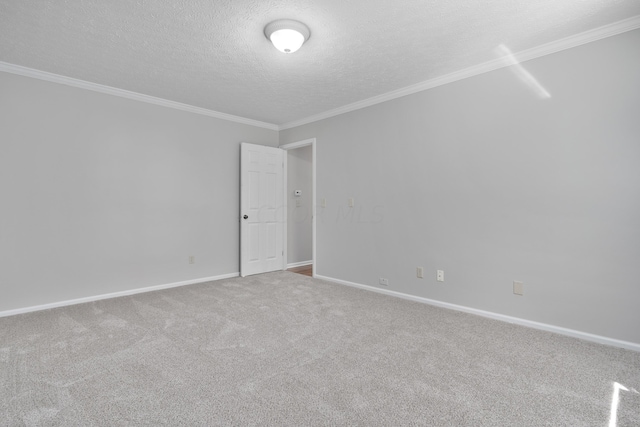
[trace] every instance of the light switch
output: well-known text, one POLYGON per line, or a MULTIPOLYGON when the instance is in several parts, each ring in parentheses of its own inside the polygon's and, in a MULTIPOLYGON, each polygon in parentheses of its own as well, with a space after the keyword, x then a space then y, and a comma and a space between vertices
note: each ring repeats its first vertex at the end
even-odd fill
POLYGON ((355 201, 353 197, 352 197, 348 199, 348 206, 351 208, 353 208, 355 204, 355 201))
POLYGON ((524 285, 523 282, 515 281, 513 283, 513 292, 514 294, 522 296, 523 294, 524 289, 524 285))

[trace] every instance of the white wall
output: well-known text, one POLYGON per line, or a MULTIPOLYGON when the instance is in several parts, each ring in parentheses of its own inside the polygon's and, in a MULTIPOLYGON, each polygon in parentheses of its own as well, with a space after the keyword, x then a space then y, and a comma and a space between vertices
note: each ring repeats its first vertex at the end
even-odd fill
POLYGON ((320 275, 378 287, 378 277, 388 277, 392 290, 628 341, 640 343, 640 103, 640 31, 634 31, 523 63, 553 97, 541 101, 508 69, 502 69, 363 109, 280 132, 280 144, 316 137, 317 141, 317 198, 327 198, 327 208, 318 208, 317 233, 317 255, 320 275), (521 297, 512 294, 512 280, 525 282, 525 295, 521 297), (434 280, 437 268, 445 271, 445 283, 434 280), (415 267, 424 266, 426 278, 416 279, 415 267), (356 208, 348 209, 347 198, 355 197, 356 208))
POLYGON ((9 310, 120 291, 239 272, 239 145, 241 141, 277 146, 278 132, 0 72, 0 311, 9 310), (196 264, 188 265, 188 255, 196 256, 196 264))
POLYGON ((288 182, 287 197, 288 202, 287 247, 287 262, 290 264, 313 260, 312 259, 312 148, 310 145, 287 151, 287 178, 288 182), (302 195, 298 197, 293 197, 296 189, 302 190, 302 195))

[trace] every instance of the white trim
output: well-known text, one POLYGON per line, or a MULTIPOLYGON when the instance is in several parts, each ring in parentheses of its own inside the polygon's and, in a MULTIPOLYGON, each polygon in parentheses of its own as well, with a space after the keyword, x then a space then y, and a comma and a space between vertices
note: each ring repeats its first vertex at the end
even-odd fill
MULTIPOLYGON (((502 57, 442 76, 330 110, 301 119, 278 125, 232 115, 125 90, 89 82, 4 62, 0 61, 0 71, 24 76, 122 97, 221 119, 273 130, 280 131, 303 125, 367 107, 471 77, 502 68, 510 66, 502 57)), ((519 62, 523 62, 640 28, 640 14, 626 19, 519 52, 514 55, 519 62)))
POLYGON ((283 268, 281 269, 285 272, 288 267, 287 265, 288 255, 288 197, 289 199, 288 190, 288 153, 283 149, 283 198, 284 207, 283 230, 283 258, 282 262, 283 268))
POLYGON ((317 154, 316 147, 317 149, 316 139, 313 137, 311 147, 312 145, 312 195, 313 199, 312 206, 312 263, 313 261, 312 277, 315 277, 316 272, 318 271, 317 246, 317 154))
POLYGON ((259 121, 216 111, 181 103, 108 86, 81 80, 21 66, 0 61, 0 71, 60 84, 134 100, 193 113, 267 129, 278 131, 279 125, 259 121))
POLYGON ((4 311, 0 311, 0 317, 3 317, 55 308, 60 307, 102 300, 148 292, 177 287, 231 278, 238 277, 240 273, 230 273, 221 275, 214 276, 166 284, 128 290, 99 295, 51 303, 23 308, 4 311))
MULTIPOLYGON (((412 94, 492 71, 510 66, 502 57, 493 60, 409 86, 379 95, 305 118, 285 123, 279 126, 279 130, 284 130, 321 120, 381 103, 412 94)), ((544 56, 633 30, 640 28, 640 14, 633 17, 571 36, 522 51, 514 55, 518 62, 522 62, 544 56)))
MULTIPOLYGON (((312 257, 311 264, 313 267, 312 276, 315 277, 317 269, 316 240, 317 236, 316 229, 317 206, 316 205, 317 192, 316 183, 317 158, 316 153, 316 137, 282 145, 278 148, 289 150, 311 145, 312 149, 312 257)), ((285 239, 284 243, 285 247, 285 256, 287 253, 287 236, 286 231, 287 227, 285 227, 285 239)), ((287 188, 288 183, 285 182, 285 188, 287 188)))
POLYGON ((286 150, 289 150, 303 147, 314 144, 315 142, 315 138, 312 138, 304 140, 295 142, 279 146, 279 148, 286 150))
POLYGON ((287 269, 305 266, 312 265, 313 263, 312 259, 307 261, 304 261, 292 263, 287 264, 287 269))
POLYGON ((472 314, 501 321, 559 334, 597 343, 630 350, 640 352, 640 344, 592 334, 557 326, 514 317, 454 304, 434 300, 390 290, 377 288, 373 286, 356 283, 319 275, 314 275, 315 278, 339 284, 362 289, 386 295, 444 308, 472 314))

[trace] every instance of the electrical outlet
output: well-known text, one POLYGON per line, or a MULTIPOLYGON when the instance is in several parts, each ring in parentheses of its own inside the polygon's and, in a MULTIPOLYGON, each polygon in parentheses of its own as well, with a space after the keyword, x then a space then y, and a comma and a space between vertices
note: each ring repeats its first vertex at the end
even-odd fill
POLYGON ((519 295, 522 296, 524 291, 524 286, 523 282, 515 281, 513 283, 513 292, 515 295, 519 295))
POLYGON ((437 270, 437 281, 442 282, 444 282, 444 271, 442 270, 437 270))
POLYGON ((424 272, 423 267, 417 267, 416 272, 417 279, 418 278, 423 278, 424 276, 424 272))
POLYGON ((195 264, 195 256, 191 255, 190 257, 189 255, 188 261, 189 259, 189 264, 195 264))
POLYGON ((389 285, 388 279, 384 278, 379 278, 379 284, 383 286, 388 286, 388 283, 389 285))
POLYGON ((348 199, 348 207, 353 208, 355 205, 355 199, 352 197, 348 199))

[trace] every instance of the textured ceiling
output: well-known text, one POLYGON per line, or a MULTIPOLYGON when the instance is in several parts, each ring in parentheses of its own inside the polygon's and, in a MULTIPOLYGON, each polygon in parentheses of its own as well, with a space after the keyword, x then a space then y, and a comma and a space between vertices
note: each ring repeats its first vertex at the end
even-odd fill
POLYGON ((640 0, 280 0, 0 0, 0 61, 274 124, 287 123, 411 85, 494 59, 494 49, 502 44, 517 52, 640 14, 640 0), (312 34, 308 42, 295 54, 285 55, 276 50, 262 34, 267 23, 280 18, 296 19, 308 24, 312 34))

